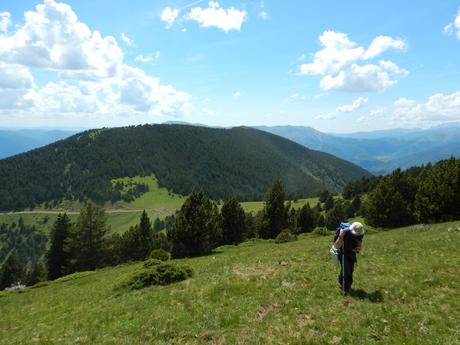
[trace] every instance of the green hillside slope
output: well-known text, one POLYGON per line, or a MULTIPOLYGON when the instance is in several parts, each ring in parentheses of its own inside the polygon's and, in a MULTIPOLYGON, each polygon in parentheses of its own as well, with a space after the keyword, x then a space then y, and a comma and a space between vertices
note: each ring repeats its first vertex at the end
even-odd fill
POLYGON ((95 130, 84 132, 45 147, 12 157, 0 161, 0 210, 22 209, 51 201, 91 199, 99 203, 120 201, 120 191, 114 187, 112 180, 127 177, 155 175, 159 185, 177 194, 186 195, 196 188, 201 188, 211 197, 217 199, 234 195, 249 198, 260 198, 276 177, 283 180, 289 193, 296 196, 309 196, 325 188, 339 192, 348 181, 370 174, 357 166, 328 154, 307 149, 286 139, 264 132, 248 128, 219 129, 177 125, 147 125, 141 126, 95 130))
POLYGON ((336 271, 333 267, 328 252, 332 238, 302 235, 299 241, 281 244, 266 241, 248 242, 238 246, 221 247, 214 255, 179 261, 194 267, 195 276, 183 282, 163 287, 150 287, 135 291, 114 290, 115 285, 133 273, 141 264, 137 263, 91 272, 78 273, 38 287, 16 292, 0 292, 0 343, 5 344, 287 344, 458 344, 460 340, 460 278, 458 274, 460 233, 448 233, 447 228, 458 223, 446 223, 433 226, 430 231, 415 231, 409 228, 378 233, 366 236, 362 253, 355 271, 355 291, 350 297, 342 298, 336 285, 336 271))

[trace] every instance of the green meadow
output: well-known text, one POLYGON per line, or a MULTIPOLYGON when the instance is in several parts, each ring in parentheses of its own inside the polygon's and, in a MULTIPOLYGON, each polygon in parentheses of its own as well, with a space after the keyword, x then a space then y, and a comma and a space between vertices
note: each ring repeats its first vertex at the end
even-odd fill
POLYGON ((337 269, 333 266, 328 251, 331 244, 331 236, 322 237, 311 234, 301 235, 297 241, 282 244, 259 240, 246 242, 238 246, 219 247, 212 255, 189 259, 173 260, 191 266, 194 270, 194 278, 167 286, 153 286, 134 291, 115 289, 118 284, 129 277, 140 267, 142 263, 134 263, 92 272, 82 272, 20 291, 0 292, 0 344, 359 344, 460 344, 460 277, 458 273, 460 233, 451 233, 446 230, 459 223, 435 224, 430 230, 422 231, 410 227, 373 233, 365 237, 363 251, 356 266, 354 290, 351 296, 342 297, 336 283, 337 269))
MULTIPOLYGON (((111 180, 114 185, 117 182, 124 182, 125 186, 129 186, 132 183, 143 183, 148 185, 149 191, 145 193, 131 202, 120 201, 113 203, 106 203, 104 207, 106 211, 107 220, 113 233, 122 233, 129 229, 129 227, 138 223, 141 213, 145 209, 152 221, 156 218, 164 219, 168 215, 172 214, 181 207, 186 197, 171 192, 164 188, 160 188, 155 177, 151 176, 145 177, 129 177, 111 180)), ((25 224, 34 225, 45 233, 49 233, 55 220, 59 212, 66 212, 72 220, 76 220, 79 210, 85 205, 79 202, 72 202, 67 200, 60 203, 52 209, 46 209, 43 204, 33 210, 18 212, 0 213, 0 223, 10 224, 14 222, 18 222, 20 217, 23 217, 25 224)), ((250 202, 242 202, 241 204, 245 211, 255 213, 264 208, 264 201, 252 201, 250 202)), ((291 201, 293 207, 300 208, 308 202, 312 207, 318 203, 318 198, 308 198, 291 201)), ((125 192, 130 188, 126 187, 125 192)))

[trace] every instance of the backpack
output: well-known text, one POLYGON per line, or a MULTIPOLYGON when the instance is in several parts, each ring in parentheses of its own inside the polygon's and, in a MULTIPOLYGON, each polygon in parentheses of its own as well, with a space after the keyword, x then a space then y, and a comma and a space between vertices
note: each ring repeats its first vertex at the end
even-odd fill
POLYGON ((339 236, 340 230, 344 229, 348 229, 351 225, 351 223, 349 222, 341 222, 339 226, 339 227, 336 228, 336 236, 339 236))

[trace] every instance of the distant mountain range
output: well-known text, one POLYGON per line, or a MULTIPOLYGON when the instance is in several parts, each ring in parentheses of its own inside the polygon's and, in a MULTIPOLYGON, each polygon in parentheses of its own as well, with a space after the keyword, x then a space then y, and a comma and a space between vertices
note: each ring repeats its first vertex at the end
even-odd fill
POLYGON ((15 155, 24 152, 40 147, 41 147, 59 140, 64 139, 76 133, 78 131, 62 130, 30 129, 20 129, 16 130, 6 129, 0 129, 0 159, 15 155))
POLYGON ((386 173, 398 168, 405 168, 445 159, 451 156, 460 157, 460 123, 456 123, 425 129, 400 129, 342 134, 328 134, 320 132, 310 127, 292 126, 278 126, 272 127, 260 126, 256 128, 284 137, 311 149, 322 151, 352 162, 374 173, 386 173))
POLYGON ((179 194, 186 195, 196 188, 204 190, 211 198, 218 199, 233 196, 248 199, 261 199, 275 179, 282 179, 289 194, 294 197, 311 196, 322 190, 341 191, 347 182, 372 174, 358 166, 329 154, 309 149, 282 137, 248 127, 224 129, 182 125, 145 125, 115 128, 108 128, 86 131, 38 149, 0 160, 0 211, 31 208, 38 204, 66 199, 81 200, 89 198, 101 204, 114 199, 117 191, 111 180, 124 177, 155 175, 160 186, 179 194))

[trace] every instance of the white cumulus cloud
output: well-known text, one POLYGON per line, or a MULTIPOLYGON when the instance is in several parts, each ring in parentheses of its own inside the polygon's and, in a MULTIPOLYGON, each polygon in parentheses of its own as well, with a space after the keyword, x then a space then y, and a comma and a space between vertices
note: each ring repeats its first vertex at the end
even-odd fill
POLYGON ((10 13, 8 12, 0 12, 0 33, 6 33, 11 23, 10 17, 11 17, 10 13))
POLYGON ((124 33, 122 31, 121 36, 121 38, 126 44, 130 46, 134 44, 133 40, 124 33))
POLYGON ((99 77, 113 76, 116 72, 116 68, 123 58, 123 54, 114 37, 110 36, 103 37, 98 31, 91 31, 87 25, 79 21, 76 14, 69 5, 51 0, 45 0, 43 4, 37 5, 35 11, 29 11, 25 13, 25 22, 10 36, 0 36, 0 59, 6 61, 31 67, 44 68, 54 70, 83 71, 89 75, 99 77))
POLYGON ((234 7, 231 7, 227 9, 222 8, 218 2, 214 1, 210 1, 207 8, 197 7, 192 8, 186 16, 186 19, 195 21, 202 27, 208 28, 211 27, 215 27, 226 32, 233 30, 240 31, 243 23, 248 17, 247 11, 238 9, 234 7))
MULTIPOLYGON (((0 108, 14 110, 27 109, 28 113, 41 114, 83 114, 95 116, 99 114, 118 114, 122 116, 141 113, 161 116, 165 114, 179 116, 191 108, 190 94, 178 90, 170 85, 160 83, 159 78, 145 74, 143 70, 129 66, 123 62, 123 51, 113 36, 103 36, 97 31, 91 30, 86 24, 79 21, 76 14, 69 5, 51 0, 45 0, 42 4, 37 5, 34 11, 26 11, 23 23, 15 27, 15 31, 5 35, 0 35, 0 108), (44 85, 36 85, 33 74, 36 69, 50 71, 55 78, 44 85)), ((161 53, 155 52, 151 57, 158 58, 161 53)), ((122 39, 126 42, 128 38, 122 35, 122 39)))
POLYGON ((404 41, 387 36, 377 36, 366 49, 349 39, 347 34, 333 31, 324 31, 319 37, 319 41, 324 48, 316 52, 311 63, 305 63, 300 65, 300 74, 305 75, 318 75, 323 76, 320 82, 320 88, 325 91, 334 90, 352 92, 381 91, 386 89, 397 82, 397 78, 407 75, 407 71, 398 67, 394 62, 382 60, 377 63, 370 63, 358 64, 361 62, 365 62, 378 56, 391 49, 401 50, 405 48, 404 41))
POLYGON ((444 32, 451 35, 455 34, 457 38, 459 38, 460 40, 460 7, 454 20, 446 25, 444 28, 444 32))
POLYGON ((135 62, 136 61, 144 63, 148 63, 154 61, 155 59, 159 59, 161 55, 160 51, 157 51, 153 53, 153 54, 145 56, 144 55, 140 55, 135 58, 135 62))
POLYGON ((162 12, 160 16, 162 22, 163 21, 165 23, 167 28, 171 28, 175 21, 179 15, 180 11, 179 9, 175 9, 168 7, 166 7, 162 12))
POLYGON ((352 112, 360 108, 365 104, 367 103, 368 99, 368 98, 359 97, 350 104, 343 105, 336 108, 336 112, 352 112))
POLYGON ((233 95, 233 99, 235 100, 239 100, 241 97, 241 93, 238 91, 236 91, 233 95))

